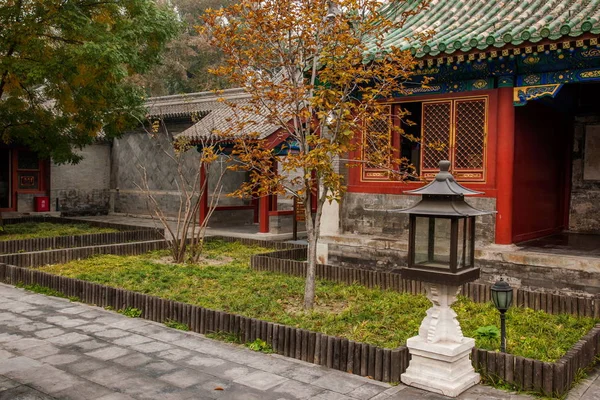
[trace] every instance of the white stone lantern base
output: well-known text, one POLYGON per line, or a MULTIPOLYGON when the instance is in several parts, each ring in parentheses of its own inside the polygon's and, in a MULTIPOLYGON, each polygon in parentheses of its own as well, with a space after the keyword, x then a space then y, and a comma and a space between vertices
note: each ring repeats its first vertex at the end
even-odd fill
POLYGON ((456 314, 450 307, 455 300, 460 287, 436 284, 426 284, 427 296, 433 303, 433 307, 427 311, 427 315, 420 326, 419 335, 406 340, 412 358, 405 373, 401 375, 401 381, 405 384, 451 397, 456 397, 480 381, 480 376, 474 371, 469 356, 475 344, 475 340, 471 338, 465 338, 456 319, 456 314))

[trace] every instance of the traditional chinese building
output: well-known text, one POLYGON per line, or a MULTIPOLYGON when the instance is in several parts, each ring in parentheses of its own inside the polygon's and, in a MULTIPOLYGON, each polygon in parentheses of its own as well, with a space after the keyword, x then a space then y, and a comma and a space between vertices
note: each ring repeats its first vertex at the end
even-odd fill
MULTIPOLYGON (((540 280, 553 278, 554 267, 565 266, 575 272, 565 274, 556 286, 600 292, 598 276, 589 274, 600 269, 600 209, 600 45, 600 2, 563 0, 529 1, 472 0, 458 1, 433 0, 428 9, 410 18, 403 28, 389 35, 386 44, 412 50, 418 62, 414 77, 406 85, 406 93, 386 100, 391 116, 376 122, 376 128, 390 132, 389 139, 403 157, 407 158, 418 168, 415 180, 401 182, 391 179, 385 171, 370 168, 368 163, 347 170, 348 190, 340 207, 329 208, 320 250, 322 261, 392 268, 402 262, 406 246, 407 221, 403 215, 388 212, 412 205, 417 199, 402 193, 421 186, 435 174, 440 159, 450 160, 452 172, 460 183, 483 194, 469 201, 478 208, 497 211, 496 215, 483 218, 477 228, 481 248, 478 254, 482 264, 488 263, 488 277, 508 271, 525 271, 524 265, 536 265, 536 275, 514 274, 523 284, 534 285, 540 280), (525 260, 522 252, 513 256, 513 251, 527 247, 533 251, 549 246, 554 254, 537 253, 525 260), (430 30, 436 32, 425 44, 405 39, 430 30), (393 123, 419 139, 411 142, 390 129, 393 123), (408 111, 416 125, 410 126, 400 118, 401 110, 408 111), (434 79, 426 87, 419 84, 426 75, 434 79), (550 238, 535 242, 528 242, 540 238, 550 238)), ((390 13, 400 13, 416 5, 414 1, 390 8, 390 13)), ((368 148, 350 156, 368 160, 368 148)))
MULTIPOLYGON (((40 159, 37 154, 22 146, 0 144, 0 213, 33 214, 37 212, 59 212, 66 215, 106 214, 110 212, 148 215, 147 195, 140 189, 140 167, 146 168, 149 185, 168 216, 177 216, 179 194, 175 179, 176 169, 166 151, 172 149, 171 138, 191 126, 219 106, 218 96, 210 92, 191 94, 150 98, 147 102, 149 120, 159 120, 163 122, 161 131, 154 135, 149 134, 149 128, 142 127, 125 133, 113 141, 101 140, 78 151, 84 159, 76 165, 57 165, 48 160, 40 159), (39 207, 39 199, 45 199, 44 207, 39 207)), ((215 216, 215 221, 221 217, 231 221, 253 223, 252 215, 232 212, 225 216, 221 214, 215 216)), ((237 177, 231 172, 225 181, 224 193, 236 189, 245 177, 237 177)), ((197 171, 197 153, 190 152, 185 161, 191 176, 197 171)), ((224 96, 233 99, 240 94, 240 90, 233 89, 225 92, 224 96)), ((224 198, 220 201, 226 206, 236 200, 224 198)))
POLYGON ((49 168, 49 163, 39 159, 35 153, 25 148, 17 146, 0 145, 0 211, 16 211, 19 207, 28 211, 33 211, 34 207, 34 198, 38 196, 45 196, 47 191, 49 168))

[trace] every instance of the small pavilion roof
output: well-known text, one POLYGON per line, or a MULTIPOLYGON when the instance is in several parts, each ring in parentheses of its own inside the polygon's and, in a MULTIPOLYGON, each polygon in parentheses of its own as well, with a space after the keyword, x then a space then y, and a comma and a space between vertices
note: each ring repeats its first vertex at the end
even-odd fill
MULTIPOLYGON (((219 108, 214 109, 198 122, 176 136, 177 138, 186 137, 193 143, 199 143, 206 139, 219 140, 219 136, 218 132, 229 133, 237 128, 240 120, 244 123, 243 130, 235 132, 234 137, 238 137, 254 135, 259 139, 265 139, 270 137, 281 129, 281 124, 276 124, 269 120, 267 111, 261 112, 252 112, 243 107, 249 103, 249 97, 242 98, 235 102, 236 106, 221 103, 219 108)), ((273 146, 277 145, 287 137, 287 135, 277 135, 281 136, 273 146)), ((254 107, 247 107, 251 109, 254 107)))
MULTIPOLYGON (((600 34, 600 0, 432 0, 429 7, 416 15, 409 17, 403 27, 389 34, 385 42, 386 47, 394 46, 403 49, 413 49, 417 57, 448 55, 458 52, 480 51, 497 49, 510 45, 515 46, 533 44, 546 40, 556 41, 563 40, 571 40, 589 33, 600 34), (424 46, 414 38, 416 34, 426 32, 431 30, 436 31, 434 35, 424 46)), ((393 2, 387 7, 386 12, 393 16, 414 9, 422 0, 409 0, 401 3, 393 2)))

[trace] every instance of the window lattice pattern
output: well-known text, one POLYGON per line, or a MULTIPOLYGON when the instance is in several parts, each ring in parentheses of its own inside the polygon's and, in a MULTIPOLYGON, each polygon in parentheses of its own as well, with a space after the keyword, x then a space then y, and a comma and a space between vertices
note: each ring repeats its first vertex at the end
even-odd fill
POLYGON ((466 169, 471 170, 484 168, 485 127, 486 123, 485 110, 485 99, 478 99, 467 101, 456 101, 456 130, 455 134, 456 140, 454 152, 454 168, 459 169, 466 169))
POLYGON ((368 124, 365 136, 365 142, 364 146, 366 165, 367 168, 381 168, 383 164, 387 164, 390 158, 389 153, 389 148, 391 137, 390 131, 391 127, 390 114, 385 114, 378 118, 374 119, 368 124))
POLYGON ((423 109, 422 146, 423 150, 422 169, 437 169, 440 160, 449 159, 450 135, 451 129, 451 102, 443 102, 439 103, 424 104, 423 109))

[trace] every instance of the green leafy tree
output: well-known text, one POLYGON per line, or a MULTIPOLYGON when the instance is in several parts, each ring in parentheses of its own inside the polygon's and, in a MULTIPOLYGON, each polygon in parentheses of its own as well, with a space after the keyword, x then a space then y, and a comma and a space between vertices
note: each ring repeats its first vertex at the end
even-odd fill
POLYGON ((79 161, 72 149, 89 144, 101 134, 109 138, 119 134, 143 118, 143 91, 130 80, 130 76, 147 71, 157 62, 165 44, 177 34, 180 25, 173 11, 150 0, 4 0, 0 8, 0 137, 2 142, 28 146, 44 158, 51 158, 58 163, 79 161))
POLYGON ((166 45, 166 49, 160 63, 145 74, 136 76, 135 81, 145 88, 147 95, 158 96, 222 89, 230 86, 228 79, 208 73, 208 69, 217 67, 222 61, 223 55, 220 50, 210 45, 206 35, 198 33, 194 26, 199 24, 201 16, 210 8, 218 8, 232 4, 235 0, 162 0, 172 8, 182 24, 182 29, 178 35, 166 45))

